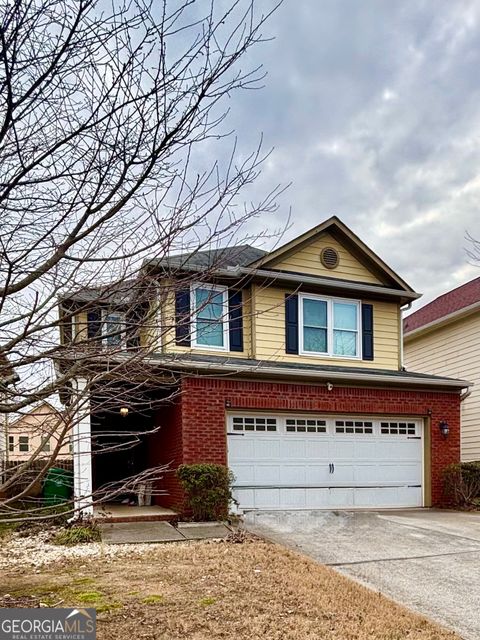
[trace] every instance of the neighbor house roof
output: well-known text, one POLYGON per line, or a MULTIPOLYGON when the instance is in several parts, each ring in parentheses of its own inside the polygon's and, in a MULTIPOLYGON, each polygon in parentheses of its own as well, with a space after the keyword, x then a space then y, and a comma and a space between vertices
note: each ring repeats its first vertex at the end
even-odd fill
POLYGON ((480 277, 477 278, 442 295, 404 319, 404 334, 406 335, 418 330, 445 322, 458 316, 471 309, 475 310, 475 305, 480 304, 480 277))

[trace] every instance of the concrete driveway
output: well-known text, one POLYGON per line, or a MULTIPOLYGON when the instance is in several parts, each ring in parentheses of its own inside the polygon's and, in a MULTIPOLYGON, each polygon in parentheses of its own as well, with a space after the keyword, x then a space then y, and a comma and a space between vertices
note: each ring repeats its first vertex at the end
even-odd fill
POLYGON ((456 631, 466 640, 478 640, 480 636, 480 514, 422 509, 418 510, 365 512, 323 511, 260 512, 247 514, 245 522, 248 530, 301 552, 329 566, 456 631))

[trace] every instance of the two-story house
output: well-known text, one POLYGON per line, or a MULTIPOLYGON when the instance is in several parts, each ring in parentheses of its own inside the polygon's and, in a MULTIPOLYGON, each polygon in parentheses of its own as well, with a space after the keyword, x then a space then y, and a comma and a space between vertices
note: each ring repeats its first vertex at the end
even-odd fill
MULTIPOLYGON (((235 495, 241 509, 299 509, 419 507, 442 503, 442 467, 460 458, 460 395, 469 382, 407 371, 402 367, 402 308, 420 296, 335 216, 304 234, 269 253, 247 246, 196 252, 150 262, 145 268, 153 280, 158 312, 150 313, 145 327, 125 339, 125 346, 151 345, 147 365, 173 381, 177 393, 150 412, 128 409, 128 395, 119 396, 118 411, 98 412, 92 397, 92 412, 79 421, 73 443, 77 505, 90 511, 89 495, 103 484, 148 465, 170 463, 172 470, 182 463, 211 462, 228 465, 235 473, 235 495), (160 426, 139 445, 135 458, 124 452, 93 456, 89 453, 109 426, 128 431, 130 425, 160 426)), ((123 326, 129 323, 121 307, 133 287, 129 285, 116 297, 111 291, 105 299, 91 291, 80 292, 63 301, 64 309, 82 305, 73 327, 63 328, 64 336, 80 335, 83 329, 92 337, 106 328, 107 343, 119 345, 123 326)), ((183 496, 172 472, 161 481, 166 493, 155 497, 157 504, 177 507, 183 496)))
POLYGON ((23 462, 29 460, 34 454, 39 460, 43 460, 59 447, 56 456, 56 460, 72 460, 72 445, 68 436, 68 429, 61 413, 48 402, 42 402, 11 421, 6 427, 7 454, 9 462, 23 462))
POLYGON ((474 384, 462 397, 461 410, 461 457, 463 461, 480 461, 480 319, 479 315, 480 303, 480 277, 475 279, 441 295, 423 307, 406 317, 404 321, 404 352, 407 365, 426 373, 466 378, 474 384))

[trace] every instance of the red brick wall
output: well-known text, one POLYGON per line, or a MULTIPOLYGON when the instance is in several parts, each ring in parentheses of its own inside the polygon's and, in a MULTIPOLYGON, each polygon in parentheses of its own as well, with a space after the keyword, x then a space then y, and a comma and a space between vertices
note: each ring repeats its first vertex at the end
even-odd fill
POLYGON ((166 464, 171 465, 171 470, 165 473, 159 484, 159 489, 166 491, 166 495, 158 495, 154 497, 153 503, 163 506, 176 509, 181 507, 183 500, 183 495, 175 476, 175 470, 183 461, 183 447, 181 405, 179 401, 172 404, 167 405, 155 414, 155 425, 160 430, 152 436, 154 439, 149 454, 151 466, 166 464))
POLYGON ((439 505, 443 502, 441 472, 443 466, 460 460, 460 402, 458 394, 427 391, 412 391, 392 389, 374 389, 335 387, 330 392, 322 385, 296 384, 195 377, 185 377, 182 382, 181 411, 183 446, 183 463, 210 462, 227 464, 227 452, 225 418, 225 405, 228 400, 232 409, 259 409, 275 411, 282 410, 371 414, 405 415, 431 418, 432 504, 439 505), (447 420, 450 426, 450 435, 446 440, 440 434, 438 424, 440 420, 447 420))

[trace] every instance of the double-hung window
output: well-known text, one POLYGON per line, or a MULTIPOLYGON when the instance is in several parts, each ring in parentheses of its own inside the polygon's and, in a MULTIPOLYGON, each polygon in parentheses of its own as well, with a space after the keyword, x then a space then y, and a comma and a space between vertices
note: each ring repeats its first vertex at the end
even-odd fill
POLYGON ((123 345, 125 341, 125 314, 118 312, 109 312, 105 311, 103 314, 102 323, 102 329, 103 341, 106 346, 113 347, 118 347, 123 345))
POLYGON ((321 355, 356 358, 360 357, 360 303, 356 301, 332 299, 313 295, 301 294, 299 298, 300 308, 300 352, 307 355, 321 355))
POLYGON ((27 436, 19 436, 19 451, 22 452, 28 452, 29 450, 29 437, 27 436))
POLYGON ((192 340, 193 346, 218 350, 228 350, 228 291, 227 287, 215 285, 207 285, 199 284, 192 287, 192 311, 193 325, 192 340))

